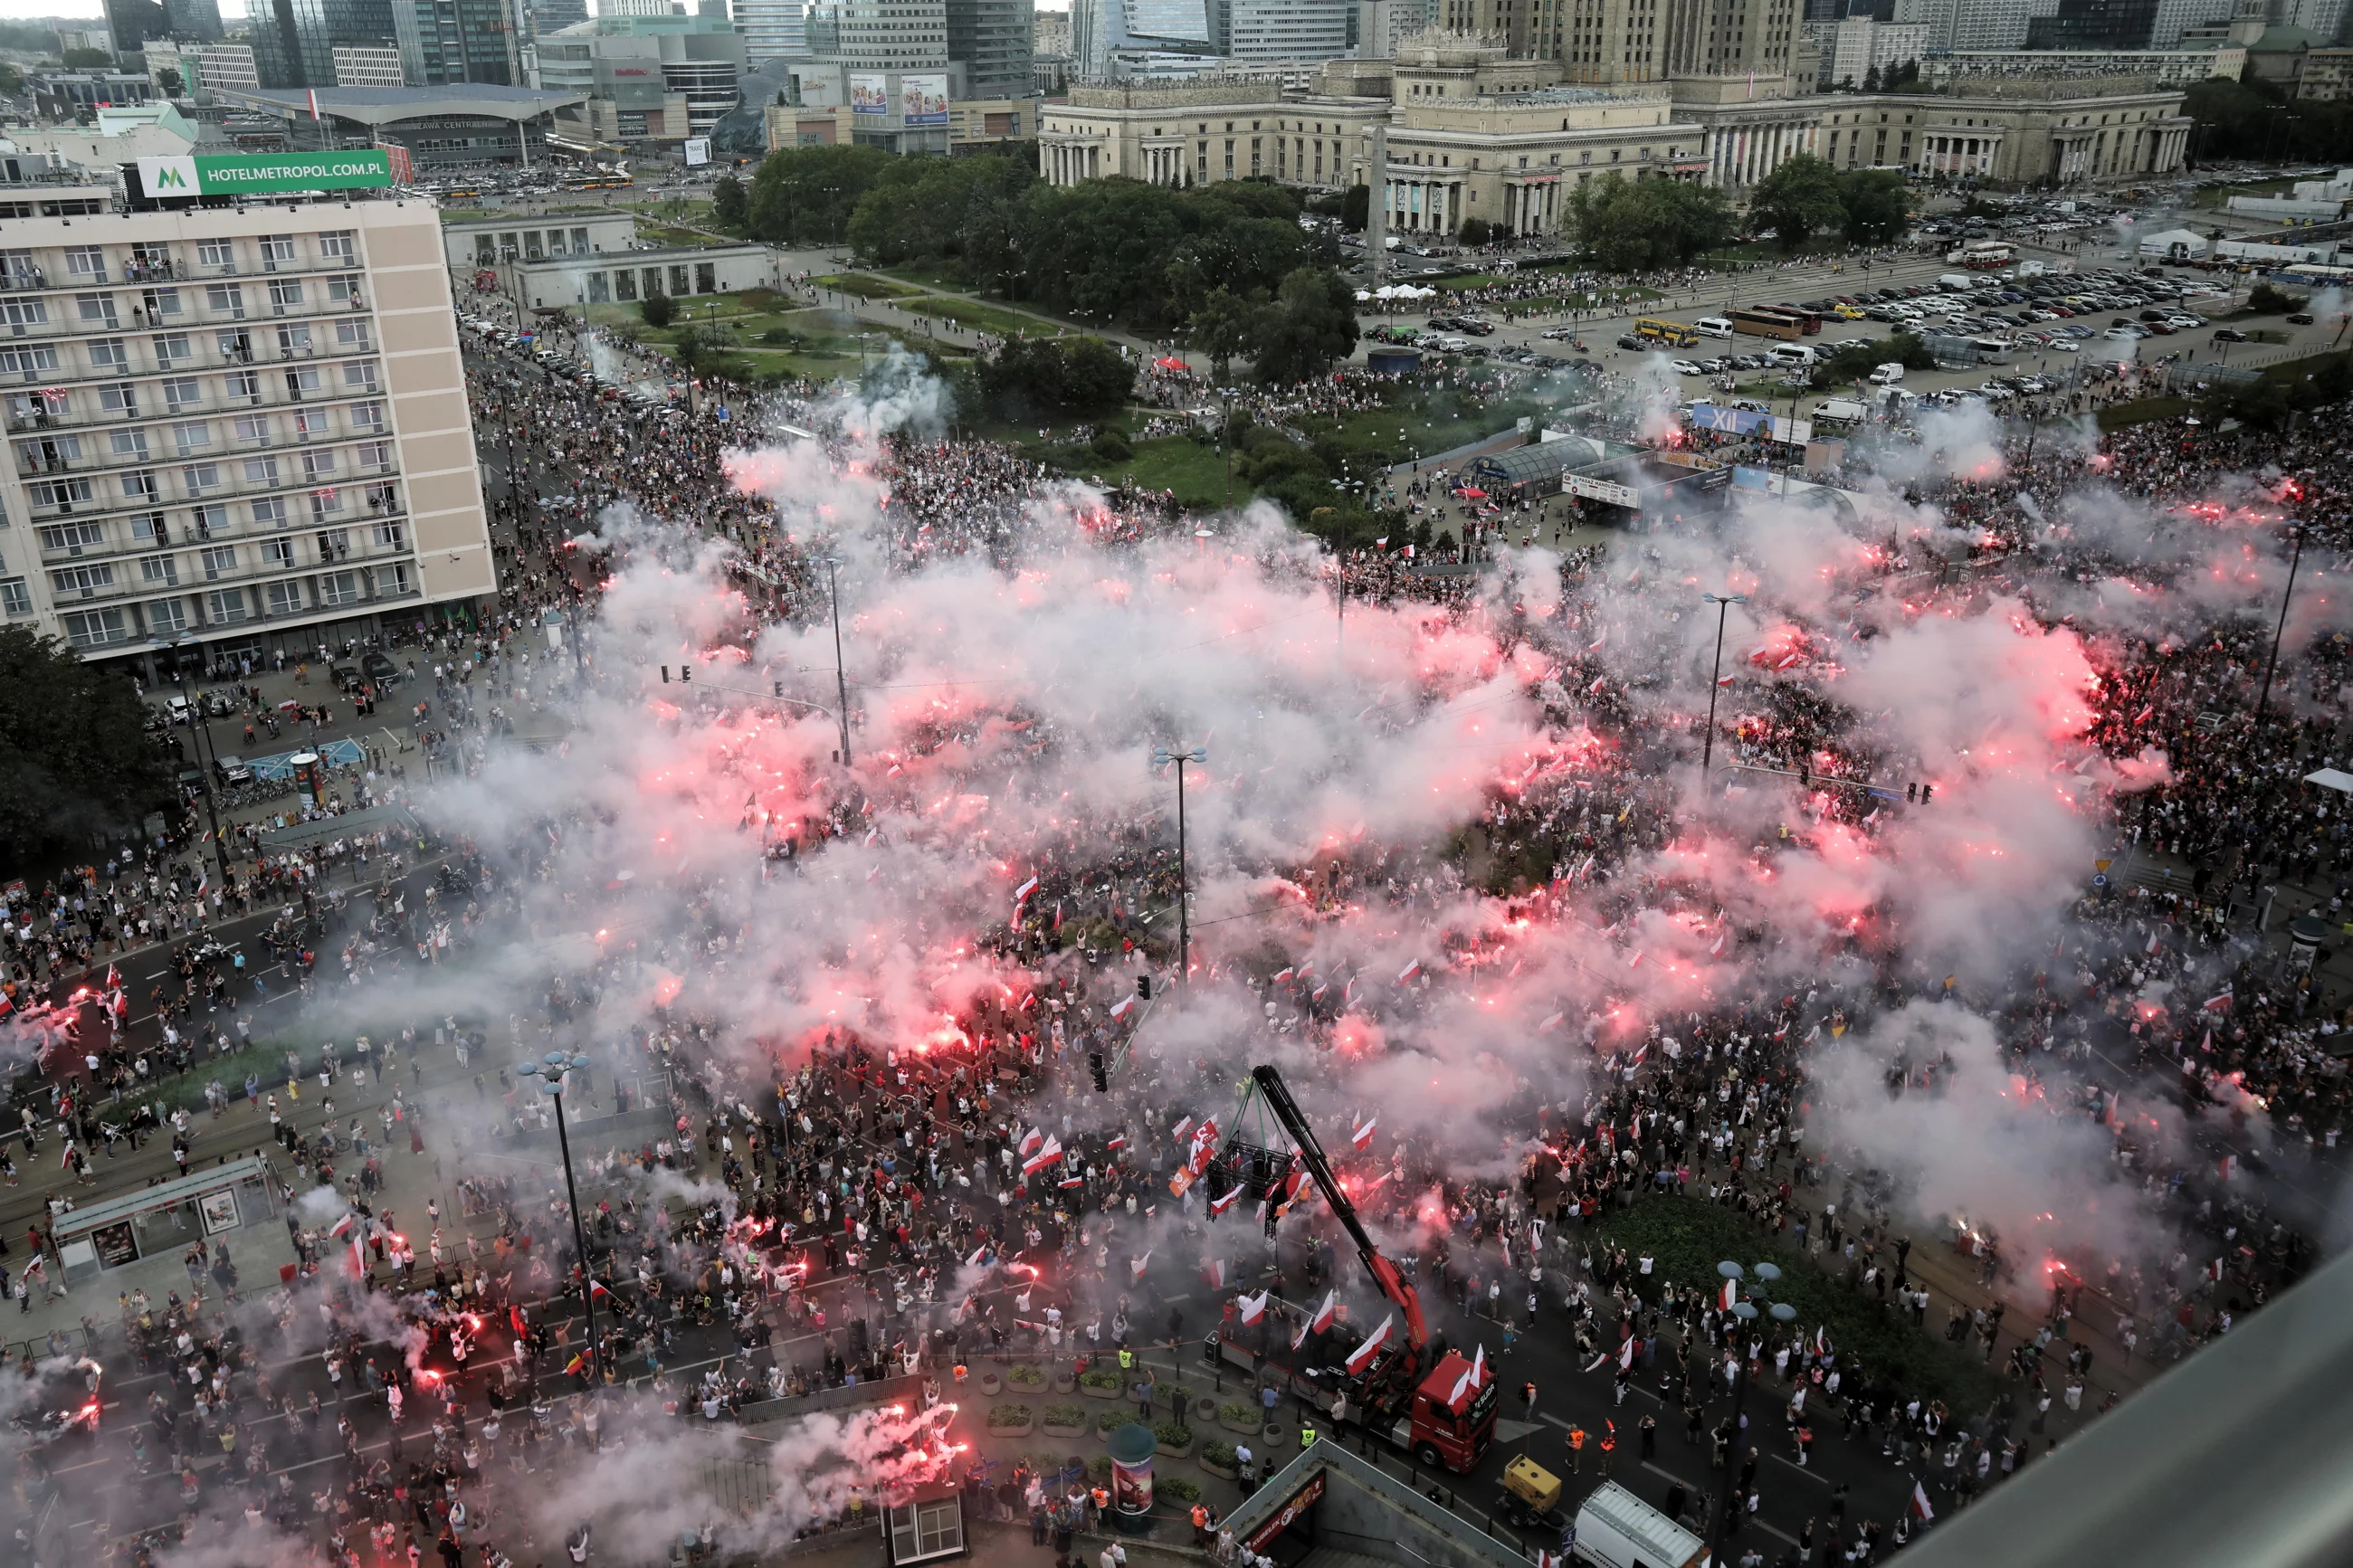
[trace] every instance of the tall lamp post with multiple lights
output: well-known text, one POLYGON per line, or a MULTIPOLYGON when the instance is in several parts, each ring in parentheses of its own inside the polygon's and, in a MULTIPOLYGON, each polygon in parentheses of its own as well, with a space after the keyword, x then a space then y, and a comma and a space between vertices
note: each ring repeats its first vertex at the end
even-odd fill
POLYGON ((1746 595, 1703 593, 1704 602, 1715 605, 1719 610, 1719 621, 1711 675, 1709 708, 1703 758, 1703 785, 1712 761, 1712 748, 1716 719, 1717 695, 1719 690, 1721 657, 1726 615, 1731 605, 1747 603, 1746 595))
POLYGON ((572 1222, 581 1276, 581 1293, 585 1321, 585 1342, 590 1360, 587 1368, 593 1374, 601 1375, 594 1319, 594 1286, 572 1163, 569 1153, 565 1110, 565 1092, 571 1074, 589 1067, 589 1057, 551 1050, 538 1060, 521 1063, 516 1069, 520 1076, 540 1079, 543 1091, 554 1101, 572 1222))
POLYGON ((1181 752, 1160 748, 1153 752, 1153 763, 1160 768, 1173 764, 1176 771, 1179 845, 1179 878, 1178 899, 1179 928, 1179 960, 1177 976, 1180 984, 1189 985, 1189 916, 1185 795, 1185 768, 1187 763, 1206 764, 1206 748, 1197 747, 1181 752))

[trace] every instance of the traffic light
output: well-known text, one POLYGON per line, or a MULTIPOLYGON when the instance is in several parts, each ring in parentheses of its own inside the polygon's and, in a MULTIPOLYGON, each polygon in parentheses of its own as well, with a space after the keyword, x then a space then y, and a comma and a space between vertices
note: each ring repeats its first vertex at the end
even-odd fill
MULTIPOLYGON (((691 666, 681 665, 678 671, 678 680, 681 683, 691 683, 691 666)), ((663 683, 670 683, 671 678, 670 666, 659 666, 663 683)))
POLYGON ((1107 1092, 1108 1087, 1104 1055, 1100 1050, 1089 1052, 1089 1065, 1093 1085, 1096 1092, 1107 1092))
POLYGON ((1929 802, 1933 795, 1934 784, 1922 784, 1920 793, 1920 802, 1924 805, 1929 802))
POLYGON ((1135 988, 1138 999, 1147 1001, 1152 998, 1152 977, 1147 973, 1139 973, 1136 977, 1135 988))
POLYGON ((772 680, 772 696, 779 699, 783 698, 782 683, 781 679, 772 680))
POLYGON ((1907 783, 1905 798, 1908 803, 1916 804, 1919 794, 1919 786, 1916 781, 1907 783))

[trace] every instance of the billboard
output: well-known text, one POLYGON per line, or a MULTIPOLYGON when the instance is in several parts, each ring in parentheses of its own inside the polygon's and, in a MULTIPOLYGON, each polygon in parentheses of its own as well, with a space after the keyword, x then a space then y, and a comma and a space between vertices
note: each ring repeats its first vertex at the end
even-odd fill
POLYGON ((710 163, 712 142, 710 137, 688 138, 683 145, 685 165, 689 167, 702 166, 710 163))
POLYGON ((390 186, 394 182, 390 158, 381 150, 323 153, 144 157, 138 159, 142 187, 150 197, 315 191, 390 186))
POLYGON ((900 94, 902 123, 908 127, 945 127, 949 122, 948 77, 944 74, 904 74, 901 77, 900 94))
POLYGON ((887 79, 884 75, 858 73, 849 77, 849 91, 853 115, 858 118, 886 117, 890 111, 887 79))

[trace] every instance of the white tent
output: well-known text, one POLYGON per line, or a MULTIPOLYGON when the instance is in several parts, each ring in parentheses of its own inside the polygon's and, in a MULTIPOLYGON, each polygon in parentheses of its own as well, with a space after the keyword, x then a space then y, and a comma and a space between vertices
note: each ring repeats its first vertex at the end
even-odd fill
POLYGON ((2332 768, 2323 768, 2305 776, 2304 781, 2343 793, 2353 794, 2353 773, 2332 768))
POLYGON ((1386 300, 1395 299, 1400 291, 1397 285, 1384 284, 1374 291, 1377 298, 1386 300))

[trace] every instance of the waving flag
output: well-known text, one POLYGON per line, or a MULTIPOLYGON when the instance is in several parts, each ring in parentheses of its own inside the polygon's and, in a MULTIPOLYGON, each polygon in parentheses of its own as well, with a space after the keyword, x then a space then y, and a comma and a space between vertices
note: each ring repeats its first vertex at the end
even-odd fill
POLYGON ((1032 1174, 1047 1166, 1060 1162, 1063 1156, 1063 1150, 1058 1139, 1048 1137, 1038 1150, 1024 1161, 1021 1168, 1025 1176, 1032 1174))
POLYGON ((1409 984, 1422 973, 1422 965, 1418 958, 1408 963, 1400 972, 1396 982, 1398 985, 1409 984))
POLYGON ((1483 1343, 1478 1347, 1473 1363, 1458 1380, 1450 1395, 1449 1405, 1460 1403, 1465 1395, 1482 1385, 1484 1377, 1483 1356, 1483 1343))
POLYGON ((1264 1314, 1269 1300, 1269 1292, 1263 1289, 1254 1297, 1247 1296, 1239 1298, 1237 1303, 1240 1321, 1246 1324, 1255 1323, 1264 1314))
POLYGON ((1026 1158, 1036 1152, 1044 1143, 1044 1135, 1041 1131, 1033 1127, 1025 1132, 1019 1142, 1018 1151, 1020 1156, 1026 1158))
POLYGON ((612 1292, 602 1281, 592 1279, 589 1283, 589 1297, 593 1300, 599 1298, 611 1298, 612 1292))
POLYGON ((566 1374, 577 1373, 586 1364, 587 1353, 585 1349, 575 1354, 563 1369, 566 1374))
POLYGON ((1925 1522, 1932 1522, 1935 1517, 1931 1504, 1923 1484, 1915 1480, 1910 1506, 1915 1516, 1925 1522))
POLYGON ((339 1239, 350 1234, 356 1221, 356 1213, 347 1211, 330 1229, 329 1235, 339 1239))
POLYGON ((1145 1253, 1134 1258, 1131 1264, 1131 1272, 1132 1279, 1141 1279, 1145 1273, 1152 1251, 1148 1248, 1145 1253))
POLYGON ((990 1249, 986 1244, 977 1248, 965 1259, 965 1266, 968 1268, 976 1268, 985 1266, 990 1259, 990 1249))
POLYGON ((1221 1289, 1225 1287, 1227 1273, 1227 1262, 1222 1258, 1213 1258, 1205 1262, 1202 1271, 1206 1280, 1213 1289, 1221 1289))
POLYGON ((1359 1151, 1367 1148, 1372 1139, 1377 1125, 1377 1114, 1358 1126, 1352 1128, 1351 1141, 1359 1151))
POLYGON ((1394 1314, 1385 1316, 1382 1323, 1347 1357, 1345 1365, 1351 1374, 1360 1373, 1390 1337, 1394 1324, 1394 1314))
POLYGON ((1209 1212, 1212 1217, 1221 1215, 1243 1194, 1244 1187, 1243 1184, 1238 1184, 1223 1196, 1212 1200, 1209 1206, 1209 1212))
POLYGON ((1336 1290, 1328 1292, 1323 1302, 1310 1317, 1303 1321, 1291 1348, 1295 1352, 1302 1347, 1310 1334, 1327 1330, 1335 1318, 1336 1290))
POLYGON ((1565 1014, 1561 1012, 1554 1012, 1539 1022, 1536 1027, 1538 1033, 1549 1033, 1558 1027, 1565 1020, 1565 1014))
POLYGON ((1729 1312, 1737 1301, 1737 1281, 1727 1278, 1724 1283, 1720 1295, 1720 1307, 1722 1310, 1729 1312))
POLYGON ((1114 1019, 1124 1018, 1136 1005, 1136 997, 1131 993, 1113 1004, 1109 1010, 1110 1016, 1114 1019))
POLYGON ((1013 896, 1014 904, 1017 911, 1037 889, 1039 885, 1039 878, 1034 873, 1015 890, 1013 896))
POLYGON ((1179 1121, 1172 1130, 1171 1134, 1172 1142, 1182 1143, 1194 1125, 1193 1118, 1187 1116, 1179 1121))

